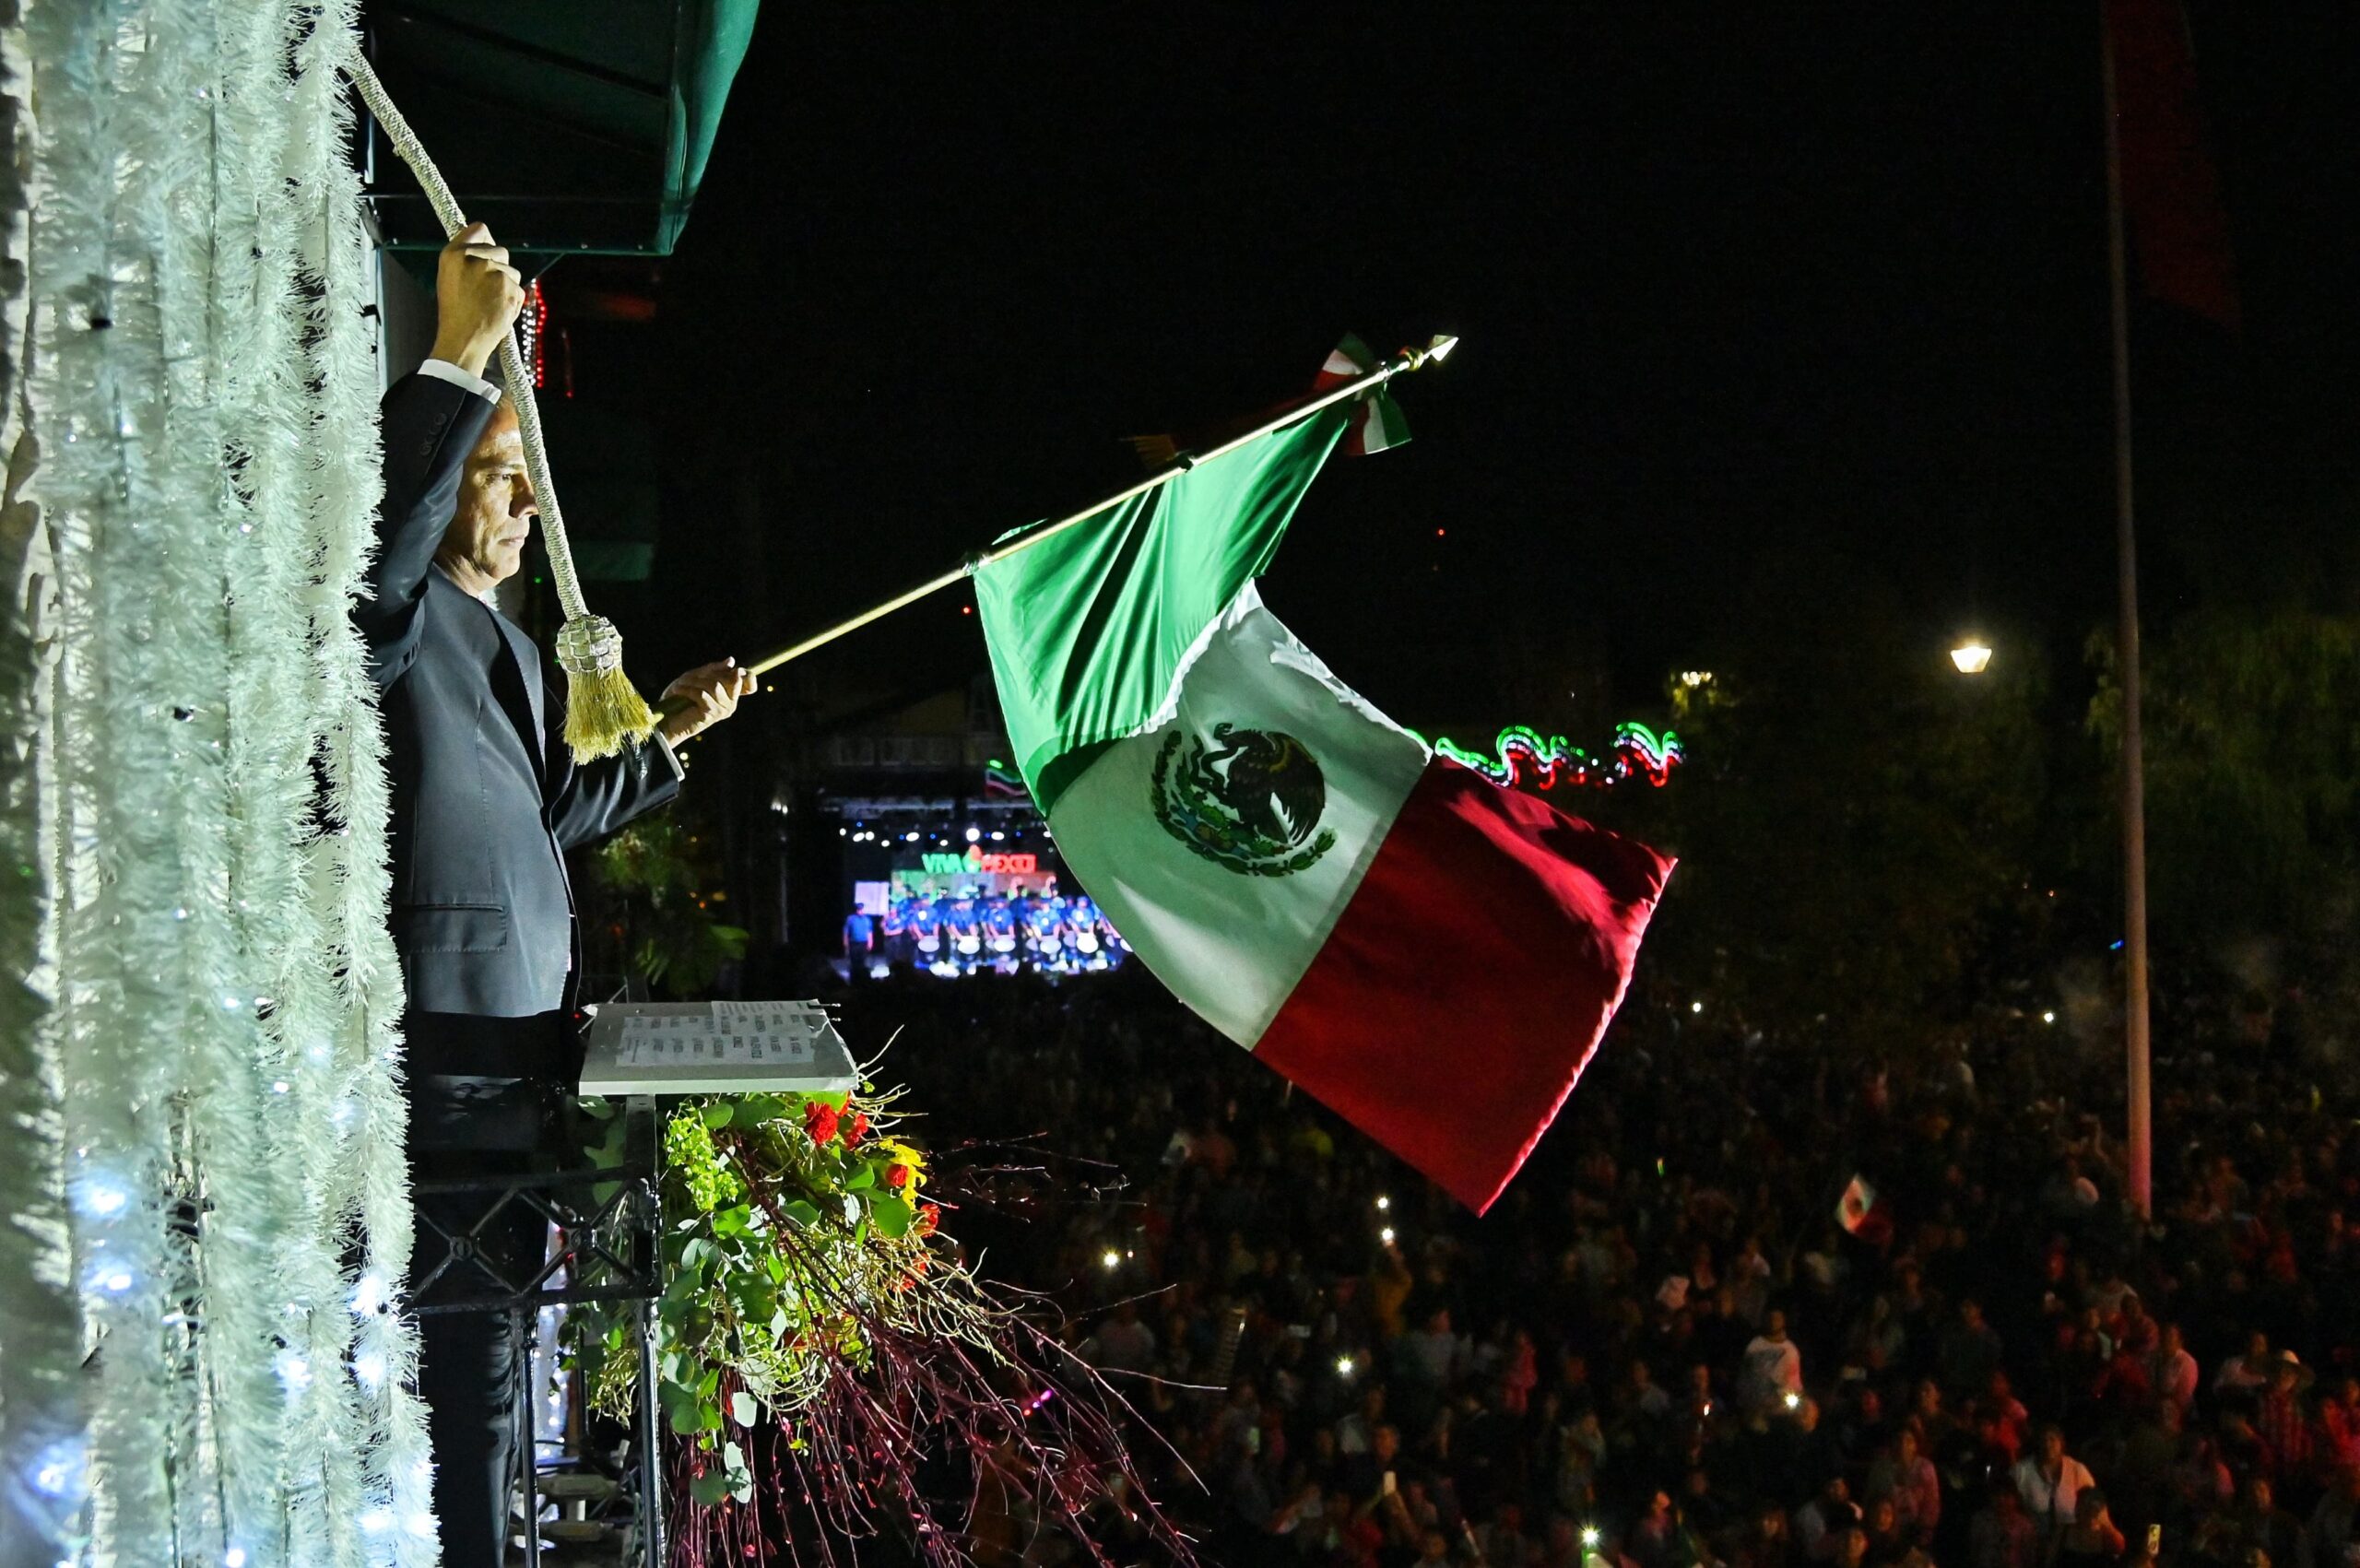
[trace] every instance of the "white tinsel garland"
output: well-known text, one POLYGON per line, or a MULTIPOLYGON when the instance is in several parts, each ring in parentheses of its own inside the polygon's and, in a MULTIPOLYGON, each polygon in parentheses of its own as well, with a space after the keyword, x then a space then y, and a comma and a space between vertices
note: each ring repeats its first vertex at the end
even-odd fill
POLYGON ((18 6, 0 0, 0 459, 7 465, 6 492, 0 508, 0 1543, 58 1542, 72 1530, 84 1456, 79 1318, 73 1289, 64 1197, 59 1043, 55 1017, 56 932, 49 893, 56 849, 56 779, 51 698, 54 570, 38 508, 17 492, 36 449, 25 428, 21 397, 27 321, 28 195, 18 182, 31 135, 28 63, 18 6))
MULTIPOLYGON (((352 46, 352 0, 35 0, 25 18, 36 106, 28 426, 41 451, 28 486, 54 552, 59 599, 54 792, 11 774, 0 804, 0 849, 58 831, 50 903, 14 900, 0 925, 11 961, 55 941, 53 1035, 32 990, 0 1003, 0 1097, 12 1165, 27 1127, 56 1126, 46 1182, 36 1158, 1 1187, 8 1243, 31 1261, 54 1252, 58 1197, 71 1217, 50 1311, 10 1278, 0 1328, 0 1424, 15 1482, 36 1481, 52 1562, 425 1564, 435 1556, 422 1414, 405 1389, 416 1347, 397 1307, 410 1242, 395 1039, 400 982, 386 930, 386 799, 372 688, 345 612, 368 547, 378 481, 365 250, 337 62, 352 46), (48 1469, 27 1471, 18 1439, 41 1418, 59 1433, 48 1469)), ((0 643, 0 717, 20 751, 37 729, 37 668, 16 637, 0 643)))

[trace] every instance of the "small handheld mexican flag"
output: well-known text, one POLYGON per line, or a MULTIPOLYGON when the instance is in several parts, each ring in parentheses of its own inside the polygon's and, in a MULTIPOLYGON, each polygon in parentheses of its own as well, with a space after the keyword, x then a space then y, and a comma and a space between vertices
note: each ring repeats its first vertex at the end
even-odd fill
POLYGON ((1838 1201, 1835 1218, 1846 1232, 1877 1245, 1890 1241, 1893 1233, 1891 1209, 1863 1174, 1855 1173, 1838 1201))
MULTIPOLYGON (((1493 1202, 1553 1119, 1624 993, 1641 938, 1672 863, 1645 846, 1595 828, 1441 758, 1341 683, 1263 607, 1256 589, 1307 485, 1363 409, 1340 403, 1202 465, 976 573, 978 600, 1012 745, 1068 867, 1154 973, 1210 1023, 1481 1212, 1493 1202)), ((1372 438, 1400 440, 1397 413, 1372 438)))

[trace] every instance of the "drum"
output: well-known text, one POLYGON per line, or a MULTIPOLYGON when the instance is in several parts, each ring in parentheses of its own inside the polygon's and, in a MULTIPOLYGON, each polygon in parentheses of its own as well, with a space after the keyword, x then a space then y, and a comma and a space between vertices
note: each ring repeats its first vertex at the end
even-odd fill
POLYGON ((980 937, 974 935, 963 935, 957 937, 955 941, 956 951, 962 956, 973 957, 980 953, 982 945, 980 937))
POLYGON ((1057 937, 1051 935, 1039 937, 1037 943, 1038 949, 1044 958, 1055 958, 1061 949, 1061 942, 1057 937))
POLYGON ((992 952, 1004 955, 1014 952, 1017 946, 1016 938, 1010 934, 993 937, 990 944, 992 952))
POLYGON ((1077 951, 1086 956, 1099 953, 1100 946, 1095 931, 1084 931, 1078 934, 1075 939, 1075 945, 1077 951))
POLYGON ((921 954, 930 957, 938 953, 941 948, 939 936, 936 934, 919 936, 916 942, 917 949, 921 954))

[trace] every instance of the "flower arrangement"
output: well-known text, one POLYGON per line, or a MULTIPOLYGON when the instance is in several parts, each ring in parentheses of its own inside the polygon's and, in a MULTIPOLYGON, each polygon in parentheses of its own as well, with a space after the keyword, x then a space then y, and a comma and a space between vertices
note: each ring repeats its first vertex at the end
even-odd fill
MULTIPOLYGON (((1032 1321, 1035 1301, 978 1282, 940 1232, 926 1154, 898 1136, 894 1094, 765 1093, 685 1101, 667 1116, 660 1191, 666 1287, 654 1313, 659 1401, 668 1433, 676 1563, 763 1562, 789 1542, 832 1563, 837 1543, 893 1529, 938 1568, 969 1563, 980 1513, 1021 1500, 1038 1519, 1062 1522, 1101 1563, 1084 1516, 1111 1503, 1186 1568, 1189 1547, 1148 1497, 1118 1427, 1121 1397, 1032 1321)), ((594 1409, 627 1421, 636 1397, 640 1362, 628 1315, 618 1306, 578 1307, 568 1327, 594 1409)), ((608 1147, 593 1159, 620 1158, 620 1118, 608 1147)))

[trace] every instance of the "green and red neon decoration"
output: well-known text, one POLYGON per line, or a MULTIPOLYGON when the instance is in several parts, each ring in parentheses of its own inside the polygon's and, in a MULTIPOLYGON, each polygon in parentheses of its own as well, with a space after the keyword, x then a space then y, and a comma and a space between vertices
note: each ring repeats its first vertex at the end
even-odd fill
POLYGON ((1612 749, 1602 757, 1571 745, 1564 736, 1545 737, 1527 726, 1513 725, 1499 731, 1492 756, 1474 753, 1442 737, 1431 742, 1435 752, 1476 772, 1504 789, 1530 783, 1546 791, 1564 783, 1579 788, 1608 788, 1642 780, 1653 788, 1665 785, 1672 770, 1686 760, 1676 732, 1667 729, 1658 734, 1642 724, 1626 723, 1617 726, 1612 749))
MULTIPOLYGON (((1674 730, 1658 732, 1633 721, 1617 725, 1611 751, 1600 756, 1571 745, 1564 736, 1545 737, 1528 726, 1512 725, 1498 732, 1492 755, 1477 754, 1443 737, 1430 742, 1436 753, 1474 771, 1496 785, 1508 789, 1530 783, 1546 791, 1564 783, 1577 788, 1605 789, 1637 781, 1662 788, 1673 770, 1685 761, 1684 749, 1674 730)), ((985 796, 1021 796, 1026 792, 1021 776, 996 759, 985 767, 985 796)))

